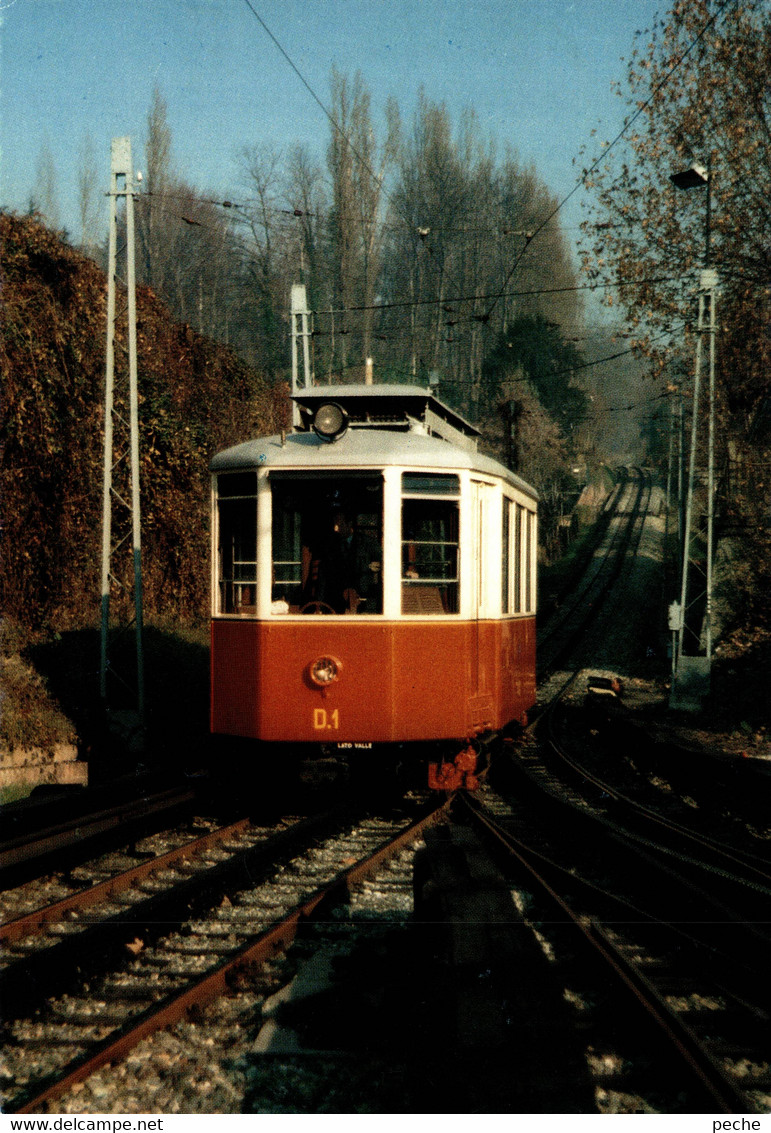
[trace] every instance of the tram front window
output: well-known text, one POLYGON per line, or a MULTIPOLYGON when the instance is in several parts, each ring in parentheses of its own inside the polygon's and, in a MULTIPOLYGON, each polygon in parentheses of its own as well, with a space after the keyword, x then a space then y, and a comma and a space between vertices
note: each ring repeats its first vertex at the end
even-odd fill
POLYGON ((308 477, 304 474, 276 473, 271 476, 272 504, 272 613, 277 614, 291 613, 316 614, 376 614, 382 611, 382 478, 369 476, 308 477))

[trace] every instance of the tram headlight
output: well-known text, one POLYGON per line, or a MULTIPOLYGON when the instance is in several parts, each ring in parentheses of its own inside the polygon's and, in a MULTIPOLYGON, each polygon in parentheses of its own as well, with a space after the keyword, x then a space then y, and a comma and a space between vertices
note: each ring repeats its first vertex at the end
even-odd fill
POLYGON ((312 426, 315 433, 324 440, 331 441, 337 440, 346 432, 348 425, 347 415, 341 407, 335 403, 325 403, 319 407, 314 416, 312 426))
POLYGON ((310 664, 308 672, 313 683, 320 687, 325 687, 339 679, 342 668, 340 661, 330 655, 326 655, 316 659, 310 664))

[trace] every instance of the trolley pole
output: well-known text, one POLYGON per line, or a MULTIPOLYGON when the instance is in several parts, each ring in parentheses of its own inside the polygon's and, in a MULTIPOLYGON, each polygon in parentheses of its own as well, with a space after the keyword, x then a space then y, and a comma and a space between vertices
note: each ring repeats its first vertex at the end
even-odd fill
POLYGON ((102 543, 100 693, 105 706, 108 698, 108 674, 114 671, 110 656, 110 609, 112 589, 133 589, 137 676, 136 683, 136 705, 140 728, 145 726, 140 487, 135 271, 134 196, 130 137, 112 139, 111 161, 105 384, 102 543), (128 363, 128 391, 124 383, 116 383, 115 348, 117 314, 118 200, 125 197, 126 217, 126 284, 128 363), (118 478, 128 462, 128 492, 118 478), (130 569, 125 570, 126 548, 131 544, 130 569), (128 395, 127 420, 124 404, 126 391, 128 395), (122 523, 116 516, 122 510, 122 523))
MULTIPOLYGON (((309 390, 313 384, 310 362, 310 313, 308 309, 305 284, 296 284, 291 286, 291 323, 292 395, 296 395, 301 390, 309 390), (300 354, 302 350, 302 379, 300 375, 300 354)), ((296 428, 300 423, 299 408, 293 401, 293 424, 296 428)))

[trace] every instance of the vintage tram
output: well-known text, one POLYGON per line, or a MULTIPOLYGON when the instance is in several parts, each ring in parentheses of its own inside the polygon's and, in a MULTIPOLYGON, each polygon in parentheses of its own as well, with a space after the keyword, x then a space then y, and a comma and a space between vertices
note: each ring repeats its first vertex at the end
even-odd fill
POLYGON ((426 760, 433 787, 474 786, 479 738, 524 720, 535 699, 536 493, 519 477, 478 450, 478 431, 424 387, 372 384, 318 387, 294 391, 296 427, 284 434, 252 440, 222 452, 212 460, 212 517, 211 726, 215 734, 248 738, 269 745, 315 745, 376 763, 381 751, 398 749, 403 760, 426 760))

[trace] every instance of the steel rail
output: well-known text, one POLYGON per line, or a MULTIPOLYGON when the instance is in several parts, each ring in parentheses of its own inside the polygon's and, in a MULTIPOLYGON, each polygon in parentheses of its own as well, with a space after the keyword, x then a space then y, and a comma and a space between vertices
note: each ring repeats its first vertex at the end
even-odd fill
POLYGON ((24 937, 38 934, 44 931, 51 925, 60 922, 68 912, 85 910, 131 888, 160 870, 169 868, 187 859, 198 855, 223 841, 251 827, 250 819, 242 819, 225 827, 219 828, 183 844, 177 848, 116 874, 111 878, 26 914, 0 924, 0 943, 11 944, 24 937))
POLYGON ((200 1009, 227 992, 231 981, 242 970, 259 965, 283 951, 293 942, 302 924, 333 902, 343 901, 351 890, 376 872, 392 857, 421 834, 423 830, 446 815, 450 804, 449 800, 445 800, 420 818, 412 822, 395 837, 365 858, 337 874, 332 881, 320 887, 273 926, 249 939, 229 958, 180 993, 172 994, 131 1022, 78 1059, 19 1107, 11 1107, 7 1112, 28 1113, 35 1112, 48 1102, 56 1099, 74 1085, 86 1079, 102 1066, 119 1061, 144 1038, 183 1019, 191 1008, 200 1009))
POLYGON ((18 835, 0 843, 0 883, 5 888, 13 884, 12 874, 53 854, 60 856, 63 852, 104 835, 119 832, 122 828, 144 820, 152 815, 192 805, 196 800, 197 792, 191 785, 166 789, 150 796, 138 797, 111 807, 103 808, 90 814, 77 814, 70 820, 47 827, 43 833, 18 835))
POLYGON ((689 1068, 718 1112, 733 1113, 747 1113, 747 1097, 729 1079, 722 1068, 703 1047, 692 1030, 680 1020, 649 982, 613 945, 600 922, 575 911, 538 869, 525 847, 514 839, 490 816, 485 813, 479 803, 464 796, 462 800, 473 821, 484 828, 526 871, 538 888, 581 934, 639 1002, 689 1068))
MULTIPOLYGON (((558 758, 583 779, 629 809, 632 814, 641 816, 647 821, 674 833, 682 839, 714 854, 718 859, 744 870, 746 877, 730 874, 736 881, 768 889, 771 896, 771 865, 707 835, 690 829, 631 798, 586 767, 569 754, 553 733, 553 720, 549 722, 549 743, 558 758)), ((621 833, 627 833, 629 837, 639 841, 640 835, 632 831, 625 832, 622 826, 613 826, 621 833)))
MULTIPOLYGON (((131 925, 141 935, 159 936, 158 926, 184 920, 194 909, 203 907, 212 891, 220 893, 238 884, 239 878, 252 876, 288 853, 296 853, 303 842, 322 836, 349 813, 345 807, 337 811, 325 812, 300 821, 267 839, 232 853, 229 857, 163 889, 147 895, 132 906, 122 907, 119 913, 84 924, 81 931, 60 936, 47 948, 32 953, 0 969, 0 996, 6 1021, 28 1010, 30 1006, 62 990, 62 983, 77 978, 80 969, 90 956, 100 968, 108 967, 122 954, 127 926, 131 925)), ((131 884, 130 879, 117 879, 124 892, 131 884)), ((157 868, 150 862, 150 870, 157 868)))
MULTIPOLYGON (((598 614, 597 606, 600 599, 604 599, 622 571, 637 522, 641 514, 645 514, 642 507, 646 492, 650 493, 650 478, 640 472, 636 483, 626 482, 625 489, 634 490, 634 499, 625 523, 621 524, 613 531, 593 572, 577 585, 568 609, 561 609, 559 618, 553 616, 538 638, 538 653, 544 653, 547 642, 553 641, 552 655, 545 663, 539 664, 539 674, 542 679, 555 669, 560 658, 571 649, 598 614), (562 636, 565 640, 559 643, 562 636)), ((614 502, 614 513, 621 520, 620 498, 614 502)))
POLYGON ((747 1113, 747 1096, 733 1084, 720 1065, 703 1046, 698 1037, 645 976, 616 946, 600 923, 591 920, 583 929, 587 937, 637 999, 698 1077, 709 1095, 714 1099, 718 1108, 727 1113, 747 1113))

